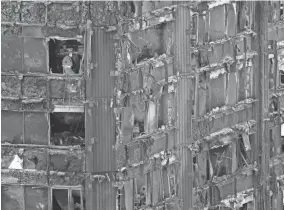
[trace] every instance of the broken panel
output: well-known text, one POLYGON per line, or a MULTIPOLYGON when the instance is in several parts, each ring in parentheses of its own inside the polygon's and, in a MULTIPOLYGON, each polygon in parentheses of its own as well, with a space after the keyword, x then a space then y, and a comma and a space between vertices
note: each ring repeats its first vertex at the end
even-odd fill
POLYGON ((125 197, 125 204, 126 210, 130 210, 134 209, 134 196, 133 198, 134 194, 134 181, 133 179, 124 183, 125 197))
POLYGON ((83 73, 83 69, 82 60, 84 49, 82 43, 78 42, 81 40, 64 40, 50 39, 48 43, 49 47, 49 69, 51 73, 66 74, 68 75, 81 74, 83 73))
POLYGON ((151 101, 148 101, 148 110, 145 121, 144 127, 145 133, 150 133, 155 131, 158 127, 157 106, 158 105, 151 101))
MULTIPOLYGON (((22 66, 23 46, 23 41, 21 37, 8 37, 2 36, 1 47, 2 56, 1 57, 1 70, 2 72, 9 71, 15 71, 22 72, 23 67, 22 66)), ((8 31, 12 30, 12 28, 7 28, 7 30, 6 30, 2 28, 2 33, 6 32, 7 33, 12 33, 8 31)))
POLYGON ((122 109, 121 120, 121 124, 122 140, 124 143, 128 143, 132 138, 133 129, 134 125, 134 115, 133 108, 131 107, 125 107, 122 109))
POLYGON ((1 91, 2 97, 10 97, 19 98, 21 95, 21 81, 19 77, 17 76, 4 76, 3 74, 1 84, 1 91))
POLYGON ((5 142, 13 144, 22 144, 23 142, 23 122, 24 124, 23 117, 23 113, 19 112, 5 111, 2 110, 1 115, 1 131, 2 129, 1 138, 1 142, 3 143, 5 142))
POLYGON ((226 32, 225 25, 225 6, 223 5, 215 7, 211 10, 210 11, 210 22, 209 39, 210 41, 214 41, 218 39, 222 39, 225 35, 225 30, 226 32))
POLYGON ((134 209, 139 209, 143 208, 146 204, 146 189, 145 176, 141 170, 140 173, 137 173, 135 178, 134 181, 134 209))
POLYGON ((29 98, 45 98, 47 93, 47 82, 46 78, 42 77, 30 77, 28 76, 23 78, 22 87, 22 92, 24 97, 29 98))
POLYGON ((237 73, 233 72, 228 74, 228 83, 226 85, 226 105, 232 106, 236 104, 237 102, 237 73))
POLYGON ((83 170, 84 160, 83 162, 84 157, 82 153, 79 151, 75 152, 75 151, 72 152, 60 150, 52 150, 51 152, 50 150, 49 165, 49 169, 55 171, 62 171, 79 172, 83 171, 83 170))
POLYGON ((213 109, 219 107, 219 108, 225 105, 225 77, 228 75, 221 75, 220 77, 213 79, 210 80, 211 96, 211 109, 213 109))
POLYGON ((230 37, 234 37, 236 34, 236 25, 237 21, 236 12, 234 8, 234 3, 232 4, 226 4, 225 7, 226 5, 227 17, 226 23, 227 28, 226 32, 227 32, 226 34, 230 37))
POLYGON ((86 143, 84 142, 85 132, 85 117, 84 113, 51 113, 50 116, 50 123, 51 133, 50 138, 51 144, 56 145, 66 146, 75 145, 82 145, 82 146, 86 143))
POLYGON ((24 71, 33 73, 37 72, 42 73, 47 73, 47 68, 46 51, 45 40, 40 38, 29 38, 25 37, 24 40, 24 71))
POLYGON ((58 79, 50 79, 50 97, 54 105, 67 105, 65 106, 72 105, 82 105, 85 98, 85 87, 84 80, 80 78, 63 78, 59 77, 58 79))
POLYGON ((34 210, 48 210, 48 188, 46 187, 30 186, 26 186, 25 189, 25 209, 34 210))
POLYGON ((36 148, 38 149, 25 149, 23 156, 24 162, 24 169, 31 169, 42 170, 46 170, 47 168, 48 155, 46 150, 44 149, 40 149, 36 148))
POLYGON ((9 186, 5 185, 2 185, 1 188, 1 209, 4 210, 10 210, 15 209, 20 210, 24 210, 24 189, 22 186, 18 185, 12 186, 14 185, 9 186))
POLYGON ((38 113, 26 112, 24 113, 25 119, 24 124, 25 132, 25 136, 24 140, 25 144, 30 144, 47 145, 48 143, 48 133, 49 131, 48 118, 46 113, 38 113))
POLYGON ((145 97, 147 96, 138 94, 132 97, 131 96, 130 102, 132 105, 134 113, 134 124, 133 135, 134 137, 144 133, 144 123, 146 115, 147 108, 145 99, 147 98, 145 97))

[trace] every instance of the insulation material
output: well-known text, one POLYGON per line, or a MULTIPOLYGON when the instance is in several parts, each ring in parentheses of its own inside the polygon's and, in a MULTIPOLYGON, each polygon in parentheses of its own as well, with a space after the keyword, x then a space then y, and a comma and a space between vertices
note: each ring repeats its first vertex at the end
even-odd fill
MULTIPOLYGON (((2 25, 1 23, 1 35, 4 37, 16 37, 21 35, 22 31, 22 27, 17 25, 2 25)), ((1 44, 3 43, 2 41, 1 44)))
POLYGON ((19 22, 20 14, 21 10, 19 10, 20 5, 21 3, 16 1, 12 1, 6 2, 6 1, 1 3, 1 18, 2 22, 19 22))
POLYGON ((46 97, 47 89, 47 82, 45 78, 41 77, 28 77, 28 76, 23 78, 22 88, 23 94, 25 97, 30 98, 34 97, 38 98, 42 98, 46 97))
POLYGON ((25 119, 24 123, 25 129, 25 142, 26 144, 30 144, 47 145, 48 143, 48 136, 49 128, 47 114, 43 113, 29 113, 27 112, 24 114, 25 116, 24 120, 25 119))
POLYGON ((131 107, 124 107, 122 111, 121 122, 121 128, 123 141, 124 143, 128 143, 132 139, 132 135, 134 124, 134 115, 133 108, 131 107))
POLYGON ((12 186, 8 186, 2 185, 1 188, 1 209, 4 210, 13 210, 11 209, 23 210, 24 208, 24 188, 18 185, 12 186))
POLYGON ((2 169, 6 169, 10 166, 12 162, 15 158, 16 155, 20 155, 20 150, 16 148, 12 148, 2 147, 1 152, 1 167, 2 169))
POLYGON ((66 105, 81 104, 85 97, 85 90, 84 85, 85 87, 84 80, 82 79, 76 79, 68 78, 64 77, 66 78, 61 80, 54 79, 50 79, 50 98, 53 99, 60 99, 54 104, 66 105))
POLYGON ((31 186, 26 186, 25 189, 25 209, 34 210, 48 210, 48 188, 44 187, 40 188, 31 186))
POLYGON ((23 160, 17 155, 15 155, 14 158, 10 164, 8 168, 9 169, 23 169, 23 160))
POLYGON ((52 151, 50 154, 50 160, 49 158, 50 164, 49 163, 50 170, 58 171, 62 171, 79 172, 83 171, 83 157, 66 153, 67 152, 56 151, 52 151))
POLYGON ((40 38, 24 38, 24 67, 25 71, 30 72, 34 72, 47 73, 47 68, 46 51, 45 40, 40 38))
POLYGON ((19 144, 23 143, 23 122, 24 124, 23 117, 23 113, 19 112, 3 111, 1 113, 2 122, 1 125, 1 131, 2 129, 1 136, 1 141, 2 143, 6 142, 14 144, 19 144))
POLYGON ((210 11, 210 22, 209 37, 210 41, 215 41, 215 40, 223 38, 225 34, 226 29, 225 28, 225 6, 223 5, 215 7, 210 11))
POLYGON ((85 178, 86 178, 84 174, 73 172, 58 172, 52 171, 49 176, 50 180, 49 179, 50 185, 67 185, 74 186, 83 185, 85 178))
POLYGON ((33 185, 47 185, 48 181, 47 180, 47 176, 45 171, 26 170, 24 170, 22 171, 21 172, 21 179, 20 183, 26 185, 26 184, 33 185))
POLYGON ((14 76, 4 76, 3 74, 1 84, 1 91, 2 97, 20 97, 21 93, 21 82, 19 78, 20 77, 14 76))
MULTIPOLYGON (((22 104, 20 100, 3 100, 2 98, 1 103, 1 110, 21 110, 22 106, 22 104)), ((3 76, 2 77, 3 79, 3 76)))
POLYGON ((226 105, 232 106, 236 104, 237 102, 237 73, 236 73, 233 72, 228 74, 228 81, 226 85, 227 85, 226 90, 226 105))
POLYGON ((210 80, 211 94, 211 109, 218 107, 221 107, 225 105, 225 76, 221 76, 216 79, 210 80))
POLYGON ((116 14, 117 16, 117 11, 119 11, 117 2, 111 1, 93 1, 91 2, 90 3, 90 13, 88 13, 92 22, 93 26, 99 26, 114 25, 117 23, 116 14))
POLYGON ((46 7, 44 3, 40 2, 22 2, 21 7, 21 21, 25 23, 37 24, 41 24, 45 23, 45 11, 46 7))
POLYGON ((124 183, 125 197, 125 204, 126 210, 133 210, 134 206, 134 201, 133 203, 134 199, 133 197, 134 193, 133 184, 133 180, 129 180, 131 181, 128 181, 124 183))
MULTIPOLYGON (((21 37, 8 37, 2 36, 1 47, 1 53, 2 51, 1 60, 1 71, 9 71, 9 70, 21 72, 22 70, 22 66, 23 46, 23 41, 21 37)), ((2 29, 2 33, 5 32, 5 29, 2 29)), ((1 14, 1 16, 3 12, 2 10, 1 14)))
POLYGON ((46 170, 47 168, 47 158, 48 160, 47 152, 43 149, 25 149, 23 156, 24 158, 24 169, 31 169, 42 170, 46 170))
POLYGON ((250 144, 249 135, 247 134, 242 134, 242 137, 246 152, 247 151, 248 151, 252 149, 250 144))
POLYGON ((157 128, 157 117, 156 104, 154 102, 150 101, 149 100, 148 107, 148 112, 146 116, 145 125, 145 129, 144 129, 146 133, 150 133, 156 130, 157 128))
POLYGON ((84 14, 81 10, 83 8, 79 7, 81 6, 80 2, 61 3, 59 4, 54 2, 48 5, 47 20, 48 25, 51 26, 55 26, 61 28, 70 28, 74 27, 77 28, 81 22, 83 18, 81 15, 84 14))
POLYGON ((141 149, 142 145, 141 146, 139 142, 132 144, 128 149, 128 163, 132 164, 136 163, 136 164, 141 161, 143 156, 142 155, 142 147, 141 149))
POLYGON ((123 167, 126 163, 127 158, 126 155, 126 150, 124 146, 120 145, 117 149, 116 147, 116 162, 117 168, 119 168, 123 167))

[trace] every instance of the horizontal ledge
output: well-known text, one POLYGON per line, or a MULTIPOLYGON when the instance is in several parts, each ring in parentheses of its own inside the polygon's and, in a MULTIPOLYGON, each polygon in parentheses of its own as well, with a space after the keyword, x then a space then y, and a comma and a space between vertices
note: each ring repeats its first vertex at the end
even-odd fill
POLYGON ((75 106, 69 105, 71 106, 67 105, 54 105, 54 107, 52 111, 53 112, 71 112, 80 113, 84 113, 84 106, 75 106))
POLYGON ((225 106, 218 108, 220 107, 215 108, 208 113, 196 120, 196 122, 199 122, 207 120, 212 121, 213 117, 215 119, 217 119, 223 116, 224 115, 228 115, 238 111, 243 110, 247 108, 253 106, 251 105, 259 101, 256 99, 249 98, 242 101, 240 101, 234 105, 232 106, 225 106))
POLYGON ((172 64, 174 59, 174 56, 170 55, 162 54, 164 55, 161 55, 157 58, 152 58, 142 61, 136 65, 127 69, 118 70, 114 71, 111 72, 111 76, 118 76, 122 74, 123 73, 129 73, 137 71, 143 69, 147 67, 149 68, 150 65, 152 65, 154 69, 160 67, 164 66, 166 64, 164 63, 171 64, 172 64))
POLYGON ((71 75, 61 74, 45 73, 21 73, 17 71, 3 71, 5 72, 1 72, 1 76, 16 76, 22 79, 25 77, 43 77, 48 79, 48 80, 52 79, 61 80, 66 80, 70 79, 75 80, 84 80, 84 75, 82 74, 77 74, 71 75))
POLYGON ((5 143, 1 143, 1 147, 3 148, 3 147, 20 148, 32 148, 49 149, 66 150, 80 150, 84 151, 85 149, 85 148, 78 145, 72 146, 64 146, 48 145, 43 145, 27 144, 13 144, 5 143))

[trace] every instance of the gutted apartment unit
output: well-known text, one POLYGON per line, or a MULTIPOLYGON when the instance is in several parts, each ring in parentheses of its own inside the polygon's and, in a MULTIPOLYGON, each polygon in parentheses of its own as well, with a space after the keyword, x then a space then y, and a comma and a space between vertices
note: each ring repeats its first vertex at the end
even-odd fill
POLYGON ((1 175, 2 209, 60 210, 71 209, 143 210, 150 209, 198 209, 222 210, 235 209, 242 210, 255 209, 266 210, 283 209, 284 113, 284 38, 283 1, 260 2, 230 1, 203 2, 147 1, 104 2, 86 1, 69 2, 51 1, 37 2, 5 1, 1 3, 2 94, 1 175))

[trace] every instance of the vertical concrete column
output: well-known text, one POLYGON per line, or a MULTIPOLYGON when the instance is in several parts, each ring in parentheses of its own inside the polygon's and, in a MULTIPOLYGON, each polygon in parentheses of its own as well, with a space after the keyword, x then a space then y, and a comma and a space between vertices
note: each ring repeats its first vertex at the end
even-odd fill
POLYGON ((191 43, 190 39, 191 29, 191 19, 190 8, 183 5, 179 5, 176 11, 175 32, 175 56, 174 65, 175 71, 179 75, 179 79, 176 96, 177 119, 176 124, 177 128, 176 137, 176 145, 179 150, 180 162, 180 167, 178 185, 178 195, 182 200, 182 205, 181 209, 186 210, 192 209, 192 200, 193 192, 192 194, 193 185, 192 181, 193 177, 192 168, 192 156, 191 151, 186 147, 191 140, 191 134, 192 102, 191 103, 192 98, 191 95, 193 91, 190 91, 191 87, 191 80, 188 76, 191 72, 191 60, 190 51, 191 43))

